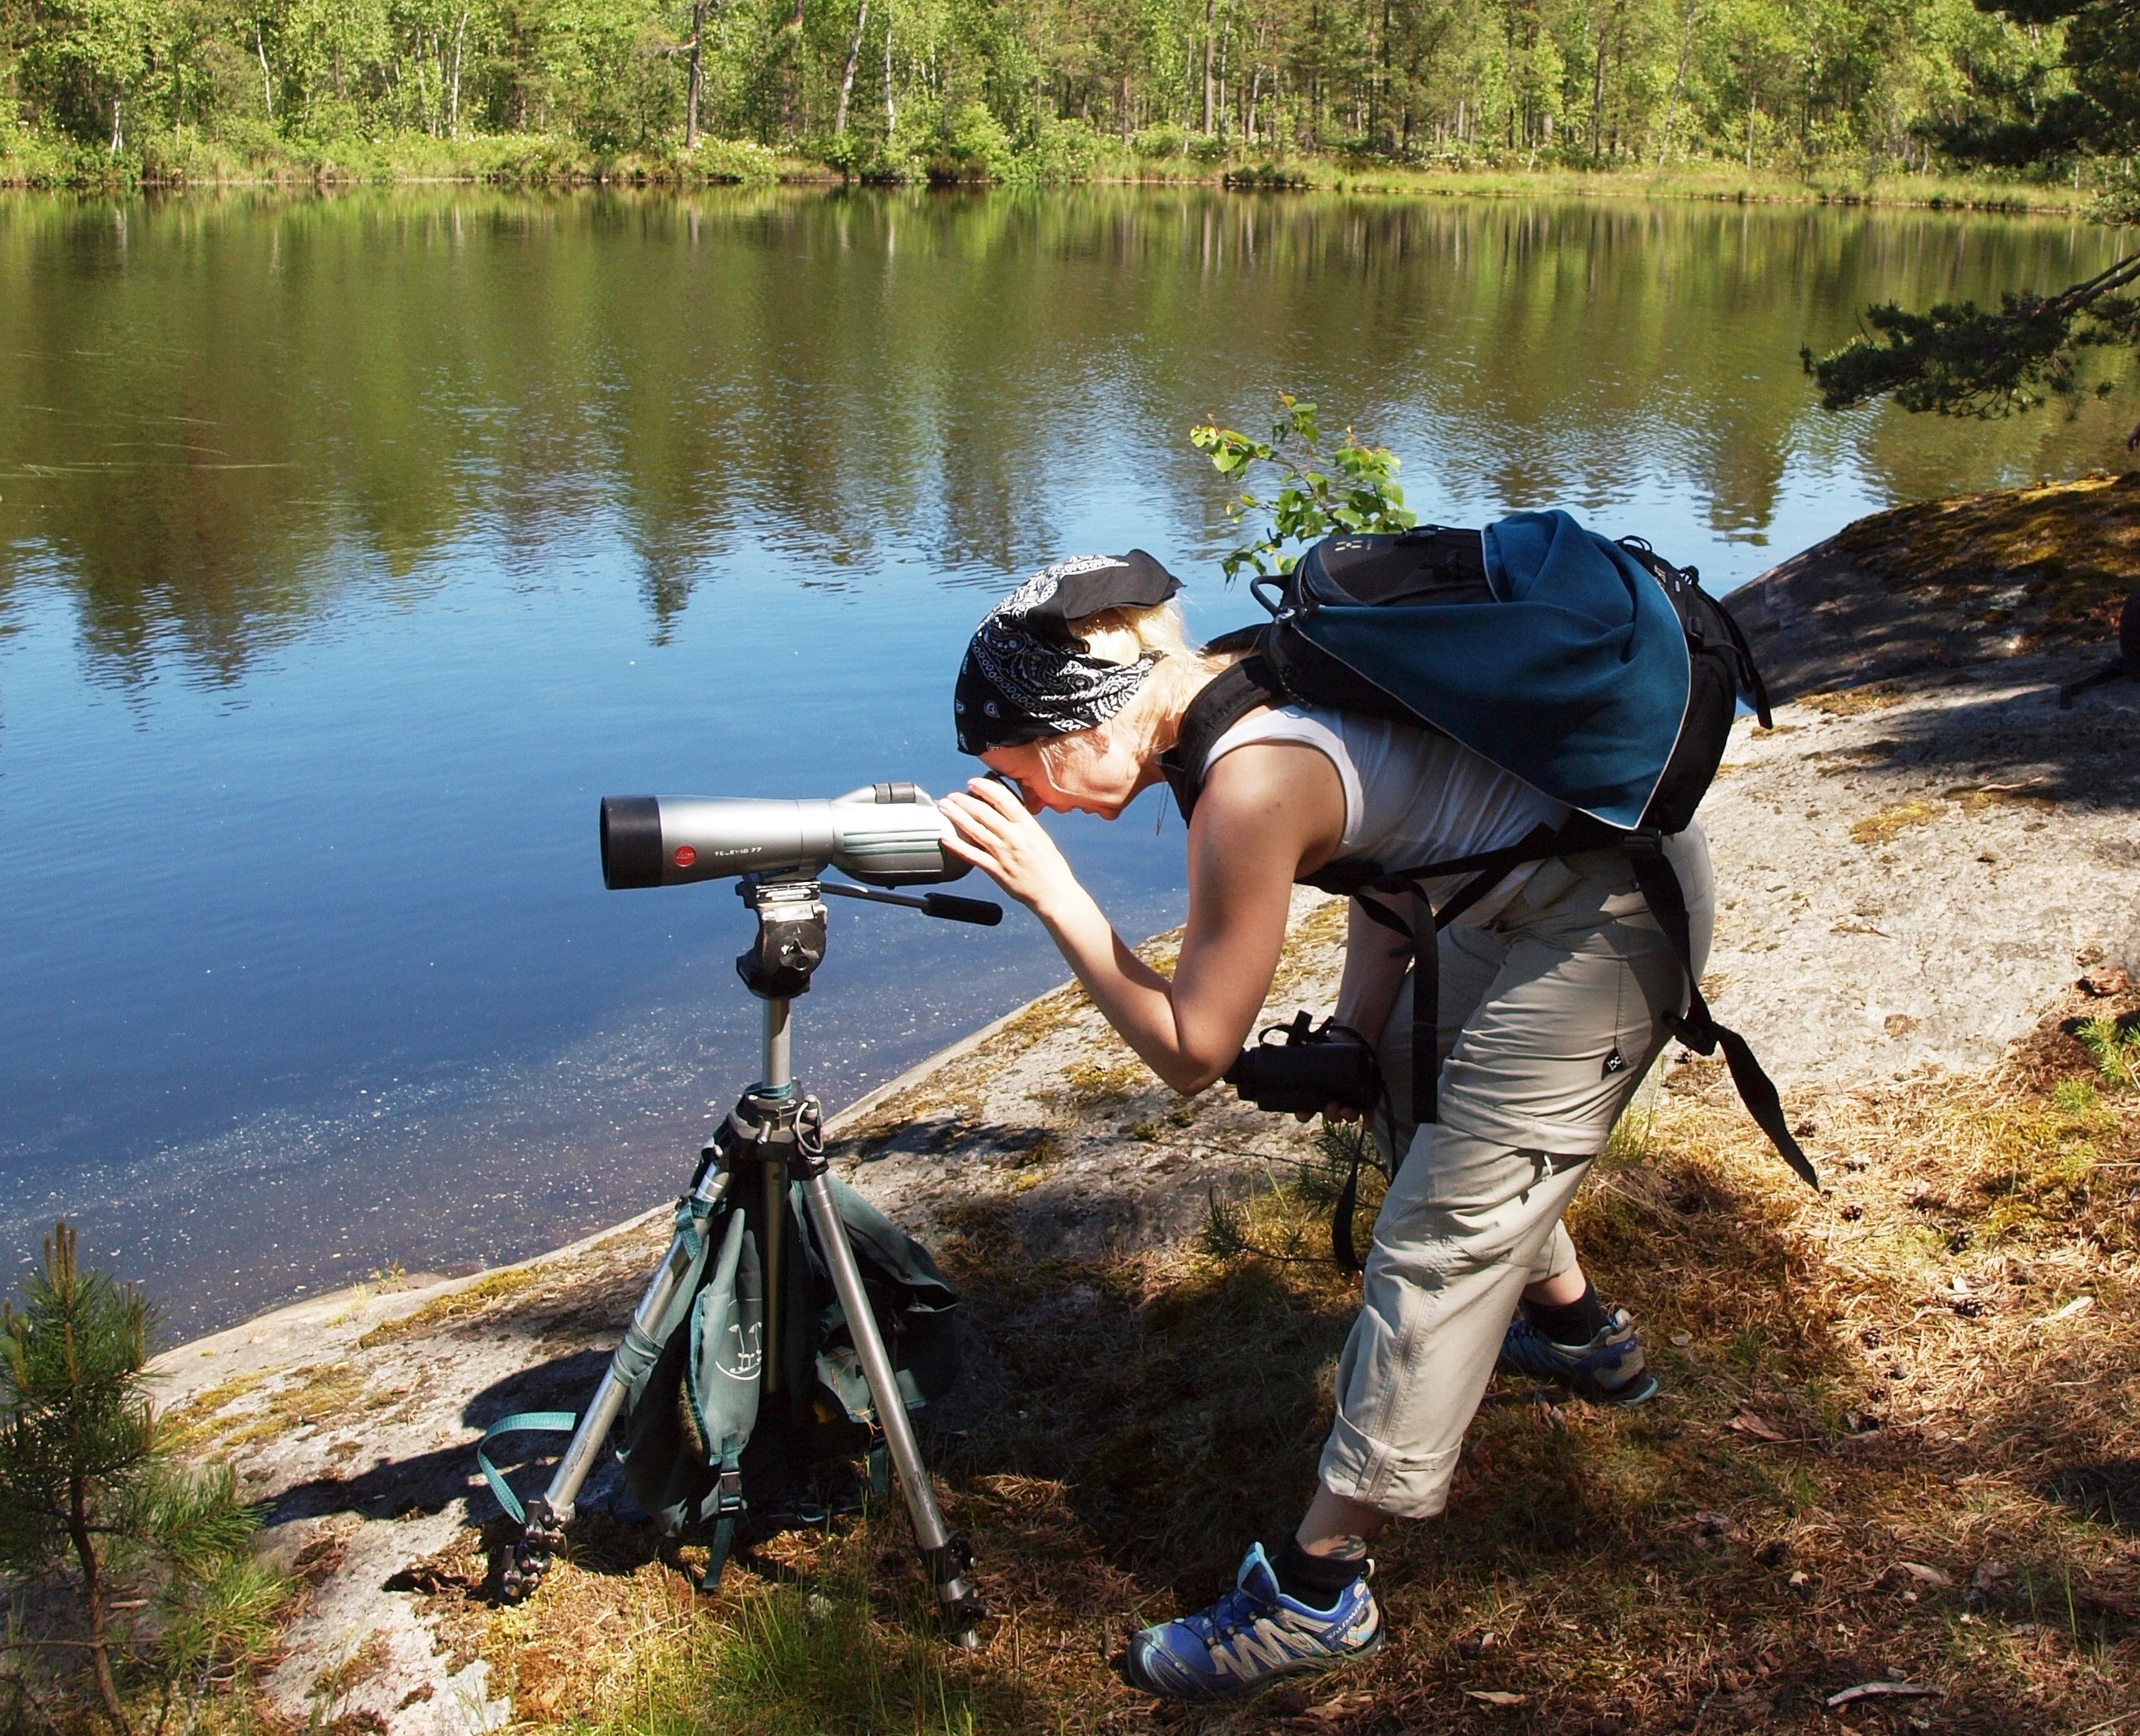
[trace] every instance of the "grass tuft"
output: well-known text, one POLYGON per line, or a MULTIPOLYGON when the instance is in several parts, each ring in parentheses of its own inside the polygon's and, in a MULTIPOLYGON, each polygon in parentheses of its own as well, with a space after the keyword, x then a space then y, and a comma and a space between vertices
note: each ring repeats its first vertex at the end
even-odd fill
POLYGON ((2099 1016, 2082 1025, 2076 1034, 2088 1052, 2106 1084, 2113 1090, 2130 1089, 2140 1085, 2140 1019, 2099 1016))

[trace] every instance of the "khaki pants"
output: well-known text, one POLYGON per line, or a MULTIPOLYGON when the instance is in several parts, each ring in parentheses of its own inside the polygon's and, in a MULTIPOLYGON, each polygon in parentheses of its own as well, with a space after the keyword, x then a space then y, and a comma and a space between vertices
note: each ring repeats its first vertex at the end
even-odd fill
MULTIPOLYGON (((1575 1263, 1561 1215, 1666 1036, 1661 1016, 1686 1009, 1684 975, 1619 853, 1603 851, 1547 863, 1490 926, 1451 928, 1441 937, 1437 1052, 1441 1059, 1438 1125, 1391 1130, 1409 1145, 1381 1209, 1366 1268, 1363 1305, 1338 1363, 1336 1419, 1318 1469, 1333 1492, 1392 1515, 1425 1518, 1443 1510, 1465 1430, 1480 1401, 1523 1288, 1575 1263)), ((1686 897, 1696 970, 1706 959, 1715 908, 1706 846, 1697 824, 1666 844, 1686 897)), ((1400 1113, 1410 1104, 1410 982, 1382 1038, 1382 1063, 1400 1113)))

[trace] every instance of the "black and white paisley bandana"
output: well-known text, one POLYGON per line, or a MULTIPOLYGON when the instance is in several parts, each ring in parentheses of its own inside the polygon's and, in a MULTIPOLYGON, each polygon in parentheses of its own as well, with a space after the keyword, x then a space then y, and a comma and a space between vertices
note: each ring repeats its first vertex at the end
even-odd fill
POLYGON ((1093 657, 1070 624, 1111 609, 1152 606, 1172 598, 1180 586, 1158 561, 1140 549, 1124 555, 1077 557, 1056 562, 1033 576, 995 606, 974 631, 954 689, 958 748, 969 755, 1092 728, 1118 713, 1140 688, 1156 658, 1122 665, 1093 657))

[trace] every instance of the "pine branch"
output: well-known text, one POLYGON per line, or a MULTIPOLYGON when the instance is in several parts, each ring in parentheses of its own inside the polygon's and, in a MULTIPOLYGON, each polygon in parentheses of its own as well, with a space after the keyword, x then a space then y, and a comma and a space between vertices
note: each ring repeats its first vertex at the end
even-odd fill
POLYGON ((2086 348, 2140 344, 2140 304, 2117 292, 2140 281, 2140 252, 2123 256, 2102 272, 2048 298, 2029 292, 2005 293, 1998 310, 1985 310, 1974 302, 1941 303, 1921 314, 1890 302, 1865 310, 1870 331, 1822 357, 1802 349, 1801 361, 1820 390, 1822 407, 1836 412, 1887 394, 1907 410, 1983 418, 2002 416, 2035 407, 2052 397, 2078 398, 2079 353, 2086 348))

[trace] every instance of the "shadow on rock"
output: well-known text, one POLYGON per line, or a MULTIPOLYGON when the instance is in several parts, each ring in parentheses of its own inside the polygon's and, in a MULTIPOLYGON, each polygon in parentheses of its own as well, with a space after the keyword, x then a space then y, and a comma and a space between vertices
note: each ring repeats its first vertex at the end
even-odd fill
POLYGON ((2049 684, 1963 696, 1964 682, 1932 689, 1939 703, 1899 709, 1882 722, 1891 766, 1952 777, 1956 782, 1940 793, 1967 803, 2088 803, 2100 808, 2129 810, 2140 807, 2140 768, 2130 750, 2140 719, 2140 684, 2109 685, 2080 697, 2072 709, 2059 709, 2055 689, 2049 684))
MULTIPOLYGON (((445 1448, 401 1459, 380 1459, 368 1470, 351 1476, 321 1478, 290 1488, 274 1500, 265 1518, 269 1526, 341 1513, 377 1518, 439 1513, 454 1500, 468 1496, 479 1520, 495 1511, 488 1493, 472 1494, 479 1483, 473 1441, 462 1440, 445 1448)), ((577 1410, 591 1395, 609 1360, 606 1351, 581 1351, 513 1374, 474 1395, 462 1409, 460 1420, 468 1427, 481 1429, 513 1412, 533 1410, 577 1410)), ((530 1434, 502 1437, 491 1457, 503 1472, 519 1483, 530 1480, 513 1471, 554 1457, 565 1441, 562 1435, 530 1434)))

